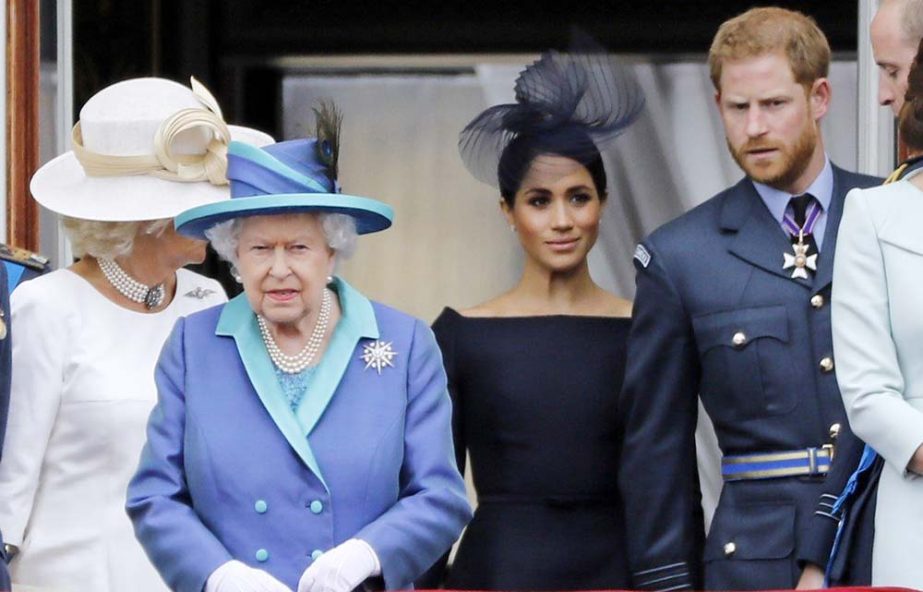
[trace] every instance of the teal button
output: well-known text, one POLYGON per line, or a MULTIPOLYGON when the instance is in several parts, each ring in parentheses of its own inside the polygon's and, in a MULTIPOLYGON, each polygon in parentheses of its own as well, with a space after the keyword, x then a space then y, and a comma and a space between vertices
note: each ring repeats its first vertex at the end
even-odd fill
POLYGON ((255 557, 258 562, 264 562, 268 560, 269 556, 269 552, 265 549, 261 548, 255 553, 255 557))
POLYGON ((323 511, 324 507, 323 503, 319 500, 315 500, 310 503, 310 511, 315 514, 319 514, 323 511))
POLYGON ((254 506, 255 512, 262 514, 268 511, 268 503, 264 500, 260 499, 255 502, 254 506))
POLYGON ((311 554, 311 559, 315 561, 323 555, 323 551, 316 549, 318 550, 314 550, 311 554))

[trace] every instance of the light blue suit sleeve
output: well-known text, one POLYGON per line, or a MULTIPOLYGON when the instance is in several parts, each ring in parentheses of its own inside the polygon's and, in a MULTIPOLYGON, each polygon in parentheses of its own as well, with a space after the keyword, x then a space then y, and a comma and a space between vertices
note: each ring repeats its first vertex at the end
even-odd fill
POLYGON ((452 412, 441 355, 431 330, 420 321, 415 321, 413 341, 409 353, 407 409, 404 426, 404 456, 400 479, 401 488, 399 501, 378 518, 359 531, 356 537, 368 542, 379 556, 386 589, 405 589, 449 549, 471 517, 463 480, 456 467, 451 427, 452 412))
POLYGON ((834 270, 832 309, 833 342, 837 369, 837 378, 851 426, 854 432, 877 451, 888 462, 904 471, 916 450, 923 442, 923 414, 905 401, 905 380, 900 367, 897 349, 892 337, 891 314, 885 263, 875 224, 875 214, 867 200, 881 197, 855 188, 849 193, 840 227, 834 270))
POLYGON ((143 450, 138 471, 129 485, 126 509, 133 523, 136 535, 153 563, 172 590, 179 592, 201 592, 209 575, 219 566, 232 559, 230 554, 201 521, 191 505, 184 469, 185 393, 184 379, 186 363, 184 343, 184 319, 180 318, 174 328, 163 349, 155 371, 155 379, 158 391, 158 401, 150 416, 147 431, 147 442, 143 450))

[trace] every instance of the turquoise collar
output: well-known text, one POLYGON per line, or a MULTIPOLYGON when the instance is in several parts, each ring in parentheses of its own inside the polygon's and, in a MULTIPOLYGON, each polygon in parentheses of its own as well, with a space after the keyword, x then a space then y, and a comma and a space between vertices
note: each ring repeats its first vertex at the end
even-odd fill
MULTIPOLYGON (((363 295, 341 278, 334 276, 331 287, 337 294, 341 310, 340 324, 347 324, 362 338, 378 339, 379 333, 376 317, 370 300, 363 295)), ((228 301, 221 314, 214 334, 221 336, 235 336, 248 329, 253 330, 259 335, 259 330, 255 316, 244 293, 228 301)))

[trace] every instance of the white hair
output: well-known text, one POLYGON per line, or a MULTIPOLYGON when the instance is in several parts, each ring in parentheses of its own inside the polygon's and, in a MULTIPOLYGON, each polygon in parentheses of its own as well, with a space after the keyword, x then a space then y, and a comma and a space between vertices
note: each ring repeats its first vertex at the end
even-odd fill
POLYGON ((173 223, 171 219, 130 222, 114 222, 90 220, 61 216, 62 224, 71 243, 74 256, 81 257, 88 255, 97 258, 115 259, 117 257, 127 255, 132 252, 135 237, 141 232, 159 237, 173 223))
MULTIPOLYGON (((321 225, 324 233, 327 246, 336 252, 338 260, 348 258, 354 253, 358 236, 354 218, 346 214, 321 212, 316 214, 321 225)), ((205 231, 206 238, 210 241, 212 247, 220 257, 231 264, 235 274, 238 261, 237 253, 243 218, 235 218, 219 223, 205 231)))

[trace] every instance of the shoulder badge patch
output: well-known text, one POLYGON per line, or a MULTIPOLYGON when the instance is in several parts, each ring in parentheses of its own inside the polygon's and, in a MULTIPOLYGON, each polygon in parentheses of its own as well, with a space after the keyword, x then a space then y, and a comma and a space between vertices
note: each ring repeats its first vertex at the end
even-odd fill
POLYGON ((634 255, 634 259, 638 261, 643 268, 647 268, 651 260, 651 256, 648 250, 642 244, 638 244, 635 250, 634 255))

